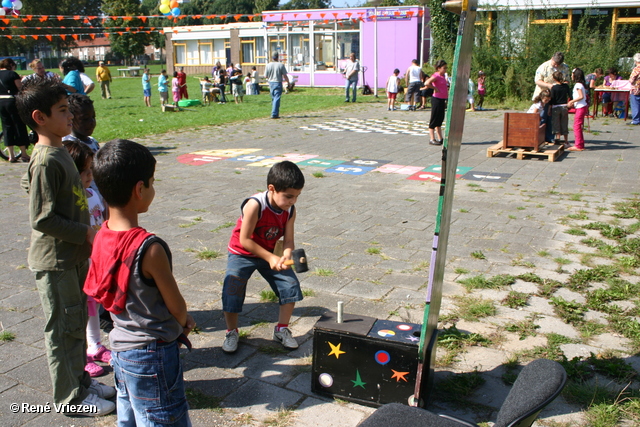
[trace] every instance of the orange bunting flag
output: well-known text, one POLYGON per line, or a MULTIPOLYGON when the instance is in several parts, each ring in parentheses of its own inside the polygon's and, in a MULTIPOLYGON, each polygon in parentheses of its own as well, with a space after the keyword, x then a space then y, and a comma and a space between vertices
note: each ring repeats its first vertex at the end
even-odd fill
POLYGON ((58 21, 61 21, 65 19, 65 17, 63 16, 57 16, 58 21))
POLYGON ((179 31, 175 29, 174 28, 173 33, 177 34, 178 32, 179 31))
POLYGON ((26 15, 26 20, 29 21, 32 19, 33 15, 26 15))
POLYGON ((95 38, 95 34, 89 34, 90 37, 93 41, 95 38))
POLYGON ((326 13, 320 13, 320 17, 323 18, 326 16, 326 13))
POLYGON ((52 41, 52 36, 50 35, 46 35, 45 37, 47 40, 52 41))
POLYGON ((198 19, 199 19, 203 16, 201 15, 194 15, 193 18, 198 19))
POLYGON ((414 13, 414 11, 407 11, 407 15, 411 18, 413 17, 414 13))
POLYGON ((71 35, 73 39, 78 40, 78 36, 77 34, 73 34, 71 35))
POLYGON ((234 19, 237 21, 241 20, 239 19, 242 18, 243 15, 241 14, 236 14, 238 15, 234 15, 234 19))
POLYGON ((160 35, 161 34, 164 34, 165 33, 164 30, 159 30, 160 35))
POLYGON ((6 36, 8 39, 12 39, 14 37, 12 35, 8 35, 6 36))
POLYGON ((83 22, 83 23, 88 24, 90 24, 90 22, 88 18, 85 18, 83 22))
POLYGON ((328 24, 329 22, 330 21, 326 19, 322 22, 324 22, 324 24, 328 24))
POLYGON ((293 17, 296 18, 298 14, 296 12, 295 14, 294 12, 293 17))
POLYGON ((207 15, 206 18, 208 19, 212 19, 216 18, 216 15, 207 15))
POLYGON ((62 34, 60 36, 62 40, 66 40, 66 35, 62 34))
POLYGON ((88 16, 89 21, 90 20, 93 20, 97 18, 97 16, 88 16))
POLYGON ((2 23, 3 21, 7 26, 10 22, 10 21, 9 19, 2 19, 2 23))
POLYGON ((349 12, 344 13, 346 14, 346 16, 350 18, 351 17, 353 13, 349 12))
POLYGON ((338 17, 338 13, 333 13, 331 14, 335 17, 333 18, 336 18, 338 17))
POLYGON ((130 31, 130 27, 125 27, 126 32, 129 32, 130 31))
POLYGON ((312 15, 311 13, 307 13, 306 15, 308 19, 309 18, 310 19, 312 15))
POLYGON ((47 20, 48 20, 48 16, 42 15, 44 16, 41 16, 39 20, 41 21, 39 22, 43 22, 47 20))
POLYGON ((249 21, 253 21, 255 15, 251 15, 249 16, 248 17, 249 21))
POLYGON ((81 16, 77 15, 73 16, 73 19, 76 20, 80 20, 81 18, 81 16))
POLYGON ((424 12, 423 10, 419 10, 418 12, 418 16, 421 17, 423 16, 424 12))
POLYGON ((151 29, 149 30, 154 31, 155 29, 155 27, 151 27, 151 29))
POLYGON ((36 40, 38 40, 39 36, 37 35, 32 35, 32 38, 36 40))
POLYGON ((145 33, 149 34, 152 32, 150 31, 145 31, 145 33))
POLYGON ((338 24, 342 27, 345 25, 341 22, 338 22, 338 24))
POLYGON ((394 14, 396 16, 400 16, 400 12, 399 11, 395 11, 394 14))
POLYGON ((26 35, 20 35, 19 37, 23 39, 26 39, 26 35))

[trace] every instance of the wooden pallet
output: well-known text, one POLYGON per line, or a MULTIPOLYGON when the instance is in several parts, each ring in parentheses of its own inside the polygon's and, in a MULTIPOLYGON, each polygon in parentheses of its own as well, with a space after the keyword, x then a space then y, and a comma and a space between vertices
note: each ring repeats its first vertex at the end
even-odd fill
POLYGON ((535 150, 528 148, 519 148, 515 147, 511 148, 503 148, 503 143, 501 140, 499 143, 487 149, 487 157, 494 157, 500 153, 515 155, 518 160, 523 160, 525 156, 546 156, 549 162, 555 161, 564 151, 564 145, 543 145, 539 150, 535 150))

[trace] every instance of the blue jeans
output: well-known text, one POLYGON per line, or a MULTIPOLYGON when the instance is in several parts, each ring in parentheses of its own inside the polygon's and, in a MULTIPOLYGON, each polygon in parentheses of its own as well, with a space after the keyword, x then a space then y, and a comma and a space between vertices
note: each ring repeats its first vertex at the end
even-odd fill
POLYGON ((245 297, 247 282, 256 269, 269 284, 279 300, 280 305, 301 301, 303 297, 298 279, 292 269, 283 270, 281 271, 272 270, 268 262, 260 258, 250 257, 229 253, 227 266, 223 286, 222 299, 224 312, 233 313, 237 313, 241 312, 245 297))
POLYGON ((260 91, 259 88, 259 84, 257 83, 252 83, 251 88, 252 86, 252 91, 253 91, 252 95, 259 95, 260 91))
POLYGON ((357 77, 354 79, 347 79, 345 82, 345 95, 346 101, 349 101, 349 90, 352 85, 352 97, 351 102, 356 102, 357 86, 358 81, 357 77))
POLYGON ((219 84, 215 86, 217 86, 219 90, 219 96, 220 102, 226 102, 225 91, 225 85, 223 84, 219 84))
POLYGON ((630 94, 629 97, 630 97, 631 111, 631 124, 638 125, 640 125, 640 95, 636 95, 630 94))
POLYGON ((544 106, 544 111, 542 117, 542 123, 546 124, 545 133, 545 141, 548 142, 553 142, 554 138, 552 126, 552 117, 550 113, 550 109, 549 105, 544 106))
POLYGON ((113 350, 111 363, 114 370, 117 393, 117 409, 118 427, 169 426, 190 427, 191 423, 188 412, 189 407, 186 399, 182 368, 177 341, 169 343, 159 343, 155 341, 143 348, 117 352, 113 350))
POLYGON ((283 84, 280 82, 269 82, 270 94, 272 98, 272 107, 271 118, 279 117, 280 101, 283 89, 283 84))

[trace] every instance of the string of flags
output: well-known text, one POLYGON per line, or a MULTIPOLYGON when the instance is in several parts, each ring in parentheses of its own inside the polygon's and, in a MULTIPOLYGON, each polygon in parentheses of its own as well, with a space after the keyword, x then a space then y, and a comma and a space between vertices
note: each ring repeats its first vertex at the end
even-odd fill
POLYGON ((116 31, 108 33, 84 33, 62 34, 52 34, 38 35, 34 34, 22 35, 1 35, 0 33, 0 38, 15 39, 19 38, 24 39, 31 38, 35 40, 42 38, 46 39, 50 41, 55 37, 60 38, 64 40, 70 39, 79 40, 80 36, 87 36, 94 40, 97 37, 107 36, 113 34, 117 34, 121 36, 125 34, 138 33, 148 33, 146 34, 157 33, 164 34, 164 30, 132 30, 128 31, 116 31))

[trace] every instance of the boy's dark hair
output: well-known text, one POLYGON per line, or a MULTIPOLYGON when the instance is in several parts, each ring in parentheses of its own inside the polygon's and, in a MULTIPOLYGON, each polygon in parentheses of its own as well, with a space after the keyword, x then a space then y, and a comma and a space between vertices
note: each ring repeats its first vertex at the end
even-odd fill
POLYGON ((399 74, 400 72, 401 71, 397 68, 395 69, 394 69, 393 73, 395 74, 399 74))
MULTIPOLYGON (((68 57, 60 62, 59 67, 63 69, 62 70, 63 74, 66 76, 70 71, 77 70, 81 72, 78 68, 78 62, 75 57, 68 57)), ((81 63, 80 61, 80 65, 82 65, 81 63)))
POLYGON ((162 69, 160 73, 161 74, 165 73, 167 71, 164 69, 162 69))
POLYGON ((552 74, 553 79, 557 82, 561 84, 564 83, 565 80, 564 75, 561 71, 557 71, 552 74))
POLYGON ((88 108, 90 107, 93 108, 93 102, 88 96, 75 93, 68 95, 69 109, 74 116, 80 114, 88 108))
POLYGON ((88 160, 93 158, 94 154, 90 147, 84 143, 72 140, 63 141, 63 144, 68 151, 72 158, 74 162, 79 173, 82 173, 86 168, 88 160))
POLYGON ((36 130, 39 127, 32 117, 33 111, 38 110, 50 117, 52 112, 52 107, 62 99, 67 97, 66 89, 60 83, 50 79, 28 79, 23 85, 22 89, 16 96, 16 104, 22 121, 32 129, 36 130))
POLYGON ((268 174, 267 179, 267 185, 273 185, 276 192, 280 192, 286 190, 287 188, 300 189, 304 188, 305 180, 304 175, 296 164, 289 161, 283 161, 273 165, 268 174))
POLYGON ((116 139, 105 143, 95 156, 93 170, 94 180, 101 194, 109 206, 124 207, 129 203, 133 190, 138 182, 142 181, 145 187, 149 187, 149 181, 154 176, 156 160, 147 148, 130 140, 116 139))
POLYGON ((174 71, 173 76, 175 78, 177 78, 178 74, 178 72, 176 71, 174 71))

